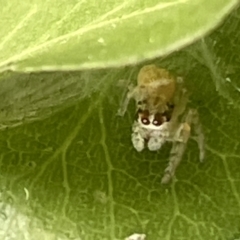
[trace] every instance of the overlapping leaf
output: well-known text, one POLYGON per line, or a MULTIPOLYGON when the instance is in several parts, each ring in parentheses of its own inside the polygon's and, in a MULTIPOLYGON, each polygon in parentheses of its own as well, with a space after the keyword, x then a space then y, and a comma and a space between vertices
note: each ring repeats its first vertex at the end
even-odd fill
POLYGON ((237 4, 239 0, 214 0, 210 1, 202 0, 184 0, 166 1, 160 0, 142 1, 107 1, 101 2, 100 6, 94 1, 76 0, 46 1, 42 2, 37 0, 31 1, 17 2, 12 0, 4 3, 0 11, 1 15, 0 36, 0 70, 10 69, 24 71, 55 70, 68 70, 125 65, 125 64, 156 57, 170 52, 183 46, 201 37, 208 31, 217 25, 226 14, 237 4))

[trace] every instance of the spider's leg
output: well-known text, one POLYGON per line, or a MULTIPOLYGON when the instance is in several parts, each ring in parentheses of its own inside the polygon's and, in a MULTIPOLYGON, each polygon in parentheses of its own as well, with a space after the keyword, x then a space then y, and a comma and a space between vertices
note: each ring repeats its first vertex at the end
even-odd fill
POLYGON ((186 148, 187 142, 189 138, 190 134, 190 128, 188 124, 184 123, 179 127, 181 130, 181 137, 179 137, 179 140, 173 141, 173 145, 171 150, 170 155, 168 166, 165 170, 164 173, 164 175, 162 179, 162 183, 164 184, 169 182, 174 175, 177 167, 181 161, 186 148))
POLYGON ((200 125, 199 116, 197 110, 191 109, 190 109, 187 114, 184 118, 184 123, 181 124, 178 128, 176 132, 177 132, 175 138, 173 142, 173 146, 170 155, 169 164, 165 171, 164 177, 162 179, 162 183, 168 183, 174 175, 175 172, 177 167, 181 161, 183 155, 186 148, 186 145, 190 136, 191 126, 190 128, 191 124, 196 135, 197 135, 196 140, 197 141, 200 153, 200 161, 202 161, 204 157, 205 150, 204 145, 204 137, 201 124, 200 125), (180 130, 180 132, 177 131, 180 130))
POLYGON ((199 120, 199 116, 198 111, 194 109, 190 109, 187 116, 186 117, 186 122, 190 125, 192 125, 194 133, 195 133, 196 137, 194 137, 194 141, 195 139, 198 145, 199 151, 199 158, 201 162, 203 161, 205 154, 204 133, 203 135, 203 133, 202 126, 199 120))
POLYGON ((130 99, 133 98, 136 93, 137 89, 138 88, 134 88, 134 87, 131 83, 128 87, 128 91, 127 95, 124 100, 121 104, 120 108, 118 110, 117 115, 120 116, 124 116, 125 113, 129 104, 130 99))
POLYGON ((177 130, 179 121, 179 117, 183 114, 186 109, 186 108, 188 101, 188 97, 189 95, 186 89, 184 88, 182 83, 178 83, 178 85, 176 95, 174 101, 174 105, 175 105, 172 113, 171 120, 170 120, 172 132, 174 132, 177 130))
POLYGON ((170 154, 169 162, 167 167, 164 172, 164 175, 161 182, 162 184, 166 184, 167 183, 171 180, 175 173, 177 167, 180 163, 182 159, 182 157, 186 148, 186 144, 188 140, 190 133, 190 128, 188 124, 179 124, 179 116, 182 115, 186 108, 186 107, 188 100, 188 95, 186 91, 187 90, 183 88, 182 82, 181 81, 178 85, 177 92, 174 101, 175 106, 171 117, 170 123, 171 131, 170 129, 171 135, 170 139, 172 139, 173 143, 173 145, 170 154))
POLYGON ((180 92, 179 91, 179 96, 177 101, 176 106, 174 109, 172 118, 177 118, 185 111, 187 103, 188 103, 188 94, 186 90, 187 89, 182 88, 180 92))

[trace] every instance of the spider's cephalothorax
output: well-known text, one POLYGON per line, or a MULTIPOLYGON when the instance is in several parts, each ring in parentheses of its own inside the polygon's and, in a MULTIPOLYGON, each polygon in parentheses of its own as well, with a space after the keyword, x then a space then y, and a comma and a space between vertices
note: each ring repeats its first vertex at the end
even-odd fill
POLYGON ((159 68, 154 65, 148 65, 143 67, 140 71, 138 75, 137 86, 132 92, 132 97, 134 97, 138 104, 138 107, 142 109, 147 109, 151 114, 158 113, 162 113, 168 110, 168 104, 173 102, 174 94, 176 90, 176 80, 174 76, 170 74, 166 69, 159 68))
POLYGON ((141 69, 138 75, 138 85, 135 87, 131 87, 122 108, 119 112, 122 116, 126 110, 130 98, 134 98, 137 105, 137 116, 132 127, 132 142, 135 149, 139 152, 143 150, 146 146, 151 151, 158 151, 167 140, 173 143, 168 166, 162 179, 162 183, 168 183, 174 175, 175 171, 181 160, 189 138, 192 126, 197 136, 196 140, 198 144, 200 152, 200 160, 203 160, 204 156, 204 137, 198 117, 198 112, 194 109, 187 109, 188 95, 186 90, 183 86, 182 78, 175 78, 165 69, 158 68, 154 65, 147 65, 141 69))
POLYGON ((138 109, 147 110, 152 114, 158 113, 162 113, 168 110, 169 105, 171 105, 174 101, 175 94, 178 90, 176 84, 179 79, 176 78, 172 75, 166 70, 162 68, 159 68, 154 65, 149 65, 142 67, 138 75, 137 80, 137 86, 129 85, 129 91, 125 100, 118 112, 118 115, 123 116, 126 111, 129 102, 131 98, 135 99, 138 109))

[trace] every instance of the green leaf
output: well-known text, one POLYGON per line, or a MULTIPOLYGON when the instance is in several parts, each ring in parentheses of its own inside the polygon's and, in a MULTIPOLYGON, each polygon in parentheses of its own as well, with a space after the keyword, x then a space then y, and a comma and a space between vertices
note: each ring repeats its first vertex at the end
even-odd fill
MULTIPOLYGON (((158 154, 146 150, 140 154, 134 150, 130 141, 131 128, 134 112, 130 110, 124 118, 120 118, 115 115, 121 98, 121 93, 117 87, 102 88, 102 94, 96 93, 90 98, 80 102, 44 120, 3 131, 0 136, 1 160, 1 190, 2 202, 1 239, 88 239, 122 239, 135 232, 145 233, 150 240, 161 239, 231 239, 231 234, 238 232, 240 219, 239 210, 240 206, 239 163, 239 140, 240 130, 238 120, 240 116, 239 111, 229 108, 224 99, 217 96, 211 76, 200 68, 190 71, 191 80, 187 78, 194 85, 191 105, 198 108, 204 128, 207 141, 207 155, 204 163, 199 163, 197 144, 191 139, 184 158, 177 172, 177 181, 166 187, 160 185, 161 178, 169 156, 170 145, 165 145, 158 154)), ((137 69, 128 68, 123 71, 130 75, 136 76, 137 69)), ((119 79, 124 74, 122 70, 118 72, 119 79)))
POLYGON ((118 66, 154 58, 171 52, 201 37, 216 26, 223 18, 239 1, 235 0, 213 0, 209 1, 203 0, 183 0, 167 1, 160 0, 142 1, 106 1, 100 5, 93 1, 60 0, 56 1, 30 1, 18 2, 13 0, 4 3, 0 11, 1 15, 0 36, 1 40, 0 47, 1 52, 0 61, 0 72, 8 69, 19 71, 62 70, 71 70, 112 66, 118 66))
POLYGON ((41 73, 35 74, 13 74, 5 73, 2 77, 0 92, 0 129, 4 129, 7 127, 14 127, 27 122, 42 119, 47 117, 53 113, 76 102, 77 101, 85 98, 89 98, 93 92, 103 88, 107 84, 111 84, 111 82, 117 79, 116 70, 110 71, 96 71, 74 72, 41 73))
POLYGON ((131 127, 134 117, 134 101, 130 106, 124 118, 115 116, 127 87, 115 83, 122 79, 136 81, 137 73, 143 64, 124 68, 77 72, 58 72, 31 74, 4 73, 1 78, 0 99, 0 121, 2 125, 0 136, 0 239, 20 240, 83 240, 121 240, 134 233, 146 234, 148 240, 175 240, 190 239, 237 240, 240 235, 240 173, 239 169, 240 151, 239 139, 240 133, 239 123, 240 115, 239 109, 240 97, 239 45, 240 9, 234 11, 224 25, 208 38, 186 49, 179 51, 164 59, 156 59, 150 62, 171 70, 176 74, 184 77, 190 95, 189 107, 198 108, 206 139, 206 157, 203 163, 199 163, 197 143, 191 138, 182 161, 177 171, 175 180, 167 186, 162 186, 160 182, 169 157, 171 144, 165 144, 159 152, 150 152, 146 150, 141 153, 135 151, 130 141, 131 127), (217 93, 224 87, 232 100, 231 103, 217 93), (216 90, 216 80, 220 75, 222 81, 216 90))

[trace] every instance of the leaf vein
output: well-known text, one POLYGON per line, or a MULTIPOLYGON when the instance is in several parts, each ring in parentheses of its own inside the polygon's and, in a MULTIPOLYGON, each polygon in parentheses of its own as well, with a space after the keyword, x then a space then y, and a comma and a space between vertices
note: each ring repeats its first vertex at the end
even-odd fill
POLYGON ((119 23, 119 22, 143 15, 152 13, 163 9, 172 6, 187 2, 188 0, 179 0, 174 2, 168 3, 161 3, 153 7, 150 7, 145 9, 141 11, 136 11, 132 13, 127 15, 123 15, 121 18, 119 17, 104 21, 91 25, 91 24, 72 32, 55 38, 36 46, 25 50, 21 53, 14 56, 5 61, 0 64, 0 67, 4 66, 12 62, 23 60, 25 58, 30 55, 32 56, 38 52, 39 51, 47 48, 59 42, 68 40, 73 37, 82 35, 86 33, 99 28, 108 26, 115 23, 119 23))
POLYGON ((100 124, 102 136, 101 140, 101 144, 103 148, 105 156, 106 163, 108 167, 107 175, 108 179, 108 196, 109 200, 108 202, 109 206, 110 222, 110 231, 111 239, 116 239, 115 234, 115 223, 114 208, 113 189, 113 182, 112 175, 113 167, 111 161, 111 159, 108 148, 106 144, 106 131, 104 127, 104 119, 102 109, 103 108, 99 107, 99 114, 100 124))
POLYGON ((13 30, 9 32, 7 36, 4 38, 0 44, 0 51, 3 48, 6 43, 6 42, 10 41, 11 38, 16 34, 18 30, 20 30, 33 15, 37 13, 37 8, 35 4, 34 6, 22 20, 17 24, 13 30))

